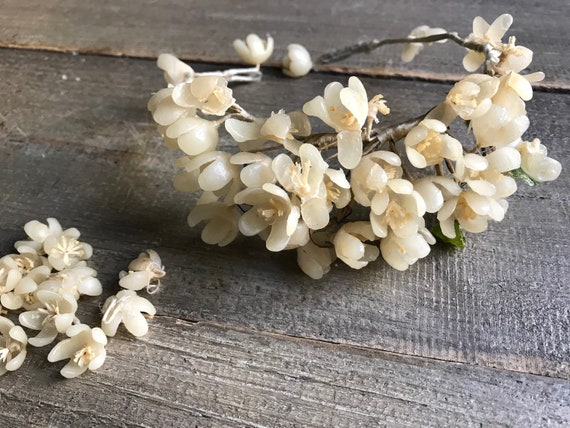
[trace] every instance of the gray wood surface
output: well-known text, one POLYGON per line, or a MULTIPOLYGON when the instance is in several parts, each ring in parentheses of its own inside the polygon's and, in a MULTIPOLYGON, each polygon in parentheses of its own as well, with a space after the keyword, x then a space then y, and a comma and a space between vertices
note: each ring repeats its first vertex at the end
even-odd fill
MULTIPOLYGON (((458 32, 465 37, 470 32, 473 18, 479 14, 489 22, 504 13, 511 13, 515 19, 510 34, 517 36, 518 42, 538 53, 531 68, 544 71, 549 78, 541 86, 570 89, 570 65, 567 53, 567 42, 570 36, 567 23, 569 5, 567 0, 555 0, 545 3, 529 0, 513 2, 487 0, 468 2, 449 0, 409 0, 394 2, 371 0, 347 1, 291 0, 285 5, 275 1, 253 0, 194 0, 132 1, 101 0, 96 2, 69 0, 3 0, 0 18, 0 46, 18 47, 144 57, 155 57, 166 50, 186 59, 211 62, 236 62, 238 58, 230 44, 233 40, 253 32, 263 35, 270 32, 276 40, 276 49, 271 64, 278 64, 289 43, 304 43, 315 57, 333 49, 363 40, 374 38, 405 37, 413 28, 424 24, 458 32)), ((361 55, 323 69, 385 75, 394 75, 443 80, 455 80, 464 73, 460 60, 465 51, 462 47, 436 45, 408 65, 399 61, 400 47, 388 47, 371 55, 361 55)))
MULTIPOLYGON (((311 281, 297 269, 294 253, 270 254, 259 239, 242 237, 227 248, 210 247, 199 240, 200 228, 189 229, 184 222, 196 196, 175 192, 170 184, 176 155, 163 148, 145 106, 150 94, 163 86, 153 60, 0 48, 0 207, 0 254, 12 252, 12 242, 23 237, 22 227, 25 221, 55 216, 67 227, 76 226, 96 251, 91 261, 104 285, 104 295, 81 304, 81 319, 97 324, 101 301, 118 290, 117 275, 142 249, 156 248, 168 270, 161 292, 150 297, 159 312, 147 337, 135 341, 122 333, 110 343, 108 360, 99 371, 67 382, 58 375, 59 366, 44 361, 49 348, 32 349, 23 369, 0 378, 0 418, 5 426, 73 426, 81 422, 101 426, 570 426, 570 347, 569 176, 564 168, 570 161, 569 99, 564 55, 548 56, 562 45, 565 28, 559 18, 539 35, 546 22, 529 20, 538 5, 530 2, 511 11, 535 44, 552 47, 535 55, 551 68, 554 91, 537 91, 528 108, 531 125, 528 138, 540 137, 564 169, 557 182, 530 189, 523 184, 511 200, 506 219, 483 234, 469 236, 469 245, 462 253, 435 246, 430 256, 401 274, 379 261, 356 273, 339 263, 323 281, 311 281)), ((124 15, 128 2, 92 9, 94 5, 47 2, 19 6, 8 0, 0 18, 0 45, 58 50, 79 50, 115 55, 121 52, 143 57, 152 56, 170 43, 187 57, 225 63, 233 56, 227 46, 236 33, 256 31, 271 21, 276 33, 297 34, 309 19, 294 2, 280 21, 270 6, 258 6, 259 20, 250 20, 252 3, 241 2, 229 13, 225 2, 187 5, 196 26, 187 29, 178 9, 149 4, 124 15), (216 27, 201 16, 211 16, 224 24, 200 45, 182 43, 183 35, 194 36, 216 27), (123 30, 108 30, 119 17, 123 16, 123 30), (159 22, 172 22, 173 31, 161 32, 159 22)), ((449 90, 435 61, 415 64, 410 73, 431 81, 387 78, 362 79, 370 92, 383 92, 393 112, 387 120, 395 122, 426 110, 449 90)), ((328 82, 347 77, 316 73, 299 80, 283 79, 279 71, 266 68, 263 83, 235 87, 236 96, 253 114, 266 115, 277 107, 296 108, 323 89, 328 82)), ((330 20, 340 14, 345 18, 346 36, 357 37, 366 25, 349 27, 367 4, 359 3, 353 10, 314 1, 315 16, 330 20)), ((460 14, 467 23, 474 14, 502 8, 481 1, 460 14)), ((318 49, 327 50, 326 36, 317 25, 311 34, 318 49)), ((349 65, 370 73, 372 57, 362 57, 349 65)), ((445 27, 454 15, 437 17, 433 11, 421 15, 445 27)), ((382 16, 404 16, 401 5, 386 6, 382 16)), ((564 7, 555 3, 539 12, 549 16, 564 7)), ((439 8, 458 11, 458 6, 439 1, 439 8)), ((192 64, 198 69, 211 69, 213 64, 192 64)), ((406 31, 416 18, 406 17, 406 31)))

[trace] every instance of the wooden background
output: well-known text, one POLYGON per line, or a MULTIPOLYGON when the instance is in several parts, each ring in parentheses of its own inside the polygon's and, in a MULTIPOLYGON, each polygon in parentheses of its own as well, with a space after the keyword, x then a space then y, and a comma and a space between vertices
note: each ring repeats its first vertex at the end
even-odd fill
MULTIPOLYGON (((151 247, 160 253, 168 273, 160 292, 150 297, 158 311, 148 335, 136 341, 123 332, 110 341, 107 360, 101 370, 67 381, 58 374, 63 363, 49 364, 46 359, 50 347, 30 349, 23 368, 0 378, 0 426, 254 427, 445 426, 570 426, 570 267, 569 254, 570 74, 567 0, 548 2, 518 1, 515 6, 496 1, 402 0, 398 2, 323 0, 287 1, 172 0, 152 1, 1 0, 0 23, 0 255, 12 252, 13 241, 24 238, 22 226, 31 219, 58 218, 64 227, 77 227, 95 250, 90 265, 97 269, 105 292, 80 304, 82 321, 98 324, 103 300, 118 291, 117 276, 140 251, 151 247), (294 252, 270 254, 260 240, 242 237, 226 248, 211 247, 199 241, 200 228, 188 229, 185 219, 196 197, 172 190, 174 154, 163 148, 145 106, 150 95, 164 84, 153 59, 161 52, 174 52, 202 71, 238 61, 230 42, 251 32, 271 33, 277 42, 275 59, 280 58, 289 42, 301 42, 315 55, 358 40, 401 36, 417 25, 429 24, 467 35, 474 15, 491 20, 505 11, 516 17, 511 33, 536 53, 531 71, 545 70, 547 77, 527 107, 531 125, 527 138, 540 137, 564 168, 558 181, 532 189, 521 183, 503 223, 491 225, 487 233, 469 236, 467 249, 457 253, 436 245, 429 256, 401 274, 379 261, 358 272, 338 263, 324 280, 312 281, 297 269, 294 252)), ((362 74, 369 93, 383 92, 392 108, 391 123, 421 113, 442 99, 454 79, 460 78, 463 50, 450 44, 434 46, 409 65, 401 64, 397 47, 345 60, 299 80, 283 79, 276 60, 265 69, 263 83, 235 87, 236 98, 252 113, 265 116, 277 108, 296 109, 334 80, 345 81, 349 72, 362 74)))

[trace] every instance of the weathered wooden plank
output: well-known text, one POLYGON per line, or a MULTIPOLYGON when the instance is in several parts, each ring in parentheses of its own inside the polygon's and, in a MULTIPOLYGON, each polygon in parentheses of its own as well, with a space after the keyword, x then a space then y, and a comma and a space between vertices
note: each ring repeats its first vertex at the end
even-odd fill
MULTIPOLYGON (((148 57, 155 57, 163 51, 171 51, 189 60, 213 62, 229 62, 238 60, 230 43, 237 37, 242 37, 251 32, 262 34, 271 33, 277 41, 273 65, 278 63, 290 42, 303 42, 315 57, 332 49, 370 38, 404 37, 413 28, 423 24, 455 31, 465 36, 471 31, 471 20, 479 14, 489 21, 508 11, 516 18, 510 34, 517 36, 518 42, 537 52, 532 70, 543 70, 549 78, 543 85, 568 89, 570 85, 570 67, 566 47, 569 36, 566 20, 568 4, 565 0, 550 1, 547 8, 542 3, 530 0, 518 1, 516 6, 488 0, 467 3, 454 0, 379 2, 372 0, 347 3, 341 0, 327 1, 288 1, 286 6, 266 1, 197 0, 139 1, 135 6, 129 1, 102 0, 97 2, 77 2, 73 0, 4 0, 0 17, 0 46, 148 57)), ((444 80, 455 79, 464 72, 461 67, 463 49, 457 46, 436 45, 407 66, 399 61, 400 47, 388 47, 377 53, 355 57, 329 69, 352 70, 381 75, 399 75, 444 80)))
MULTIPOLYGON (((506 220, 480 236, 470 236, 467 250, 457 253, 436 247, 430 256, 401 274, 378 262, 358 272, 338 264, 324 280, 316 282, 305 277, 296 266, 294 253, 271 254, 259 240, 243 238, 226 248, 209 247, 199 241, 199 230, 186 228, 185 218, 196 197, 175 192, 168 183, 174 172, 171 162, 176 155, 161 148, 145 107, 147 94, 161 86, 159 75, 150 61, 4 50, 0 66, 3 122, 0 150, 0 172, 2 217, 0 250, 8 253, 12 242, 22 237, 21 225, 33 218, 58 217, 65 226, 77 226, 96 250, 93 262, 105 284, 116 284, 116 276, 140 250, 150 247, 159 250, 169 273, 162 293, 155 296, 160 313, 195 320, 209 320, 296 336, 358 345, 401 353, 566 378, 570 378, 570 306, 568 249, 570 176, 564 172, 557 182, 537 189, 522 189, 512 200, 506 220)), ((268 114, 277 99, 289 111, 321 91, 334 76, 318 75, 295 81, 283 80, 271 72, 261 84, 236 87, 236 95, 252 113, 268 114)), ((567 117, 569 112, 570 95, 538 92, 529 107, 533 131, 530 137, 541 136, 553 155, 567 165, 570 157, 567 117)), ((404 119, 404 111, 418 115, 444 95, 447 85, 384 79, 364 79, 369 90, 385 93, 393 110, 392 120, 404 119)))
POLYGON ((57 372, 62 364, 49 365, 44 359, 48 349, 33 349, 25 368, 3 377, 0 413, 1 420, 17 420, 16 426, 73 426, 87 422, 91 426, 256 427, 403 426, 563 426, 570 423, 570 383, 562 380, 400 356, 387 353, 258 333, 204 323, 189 323, 167 317, 157 317, 151 323, 150 333, 142 339, 132 341, 121 333, 108 344, 108 359, 99 371, 71 380, 61 380, 57 372), (29 413, 31 406, 38 410, 29 413))

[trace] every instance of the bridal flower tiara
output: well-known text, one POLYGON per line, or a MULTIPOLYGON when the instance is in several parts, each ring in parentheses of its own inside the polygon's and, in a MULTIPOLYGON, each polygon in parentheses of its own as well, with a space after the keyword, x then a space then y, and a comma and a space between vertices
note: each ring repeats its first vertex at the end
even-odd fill
MULTIPOLYGON (((465 245, 464 232, 482 233, 491 221, 503 221, 508 205, 506 198, 516 192, 518 179, 533 184, 556 179, 560 173, 561 163, 547 156, 547 148, 537 139, 522 138, 530 124, 524 104, 534 96, 531 84, 545 78, 543 73, 520 74, 532 63, 532 50, 518 45, 512 35, 505 44, 502 40, 513 21, 506 13, 490 24, 480 17, 473 19, 473 31, 465 38, 440 28, 416 27, 407 38, 365 41, 321 56, 316 63, 334 62, 361 52, 368 52, 388 44, 403 43, 402 61, 408 62, 430 44, 452 41, 468 49, 462 63, 469 74, 451 87, 445 99, 422 115, 392 126, 383 126, 381 118, 391 112, 382 94, 369 94, 357 76, 350 76, 346 85, 337 81, 325 86, 323 94, 308 100, 299 111, 286 112, 278 107, 268 116, 254 116, 237 103, 229 82, 255 82, 263 76, 259 65, 270 57, 275 43, 269 35, 265 41, 253 34, 233 44, 241 59, 253 67, 198 73, 170 53, 157 58, 168 86, 154 94, 147 104, 167 147, 184 153, 175 163, 180 171, 173 179, 176 190, 202 193, 188 217, 189 226, 205 223, 201 236, 205 243, 228 246, 239 234, 262 237, 269 251, 296 250, 299 267, 312 278, 321 279, 336 258, 358 270, 381 256, 393 269, 404 270, 428 253, 437 239, 459 246, 465 245), (327 132, 314 132, 310 117, 328 126, 327 132), (468 135, 461 142, 453 130, 463 125, 468 135), (236 144, 224 151, 219 142, 229 136, 236 144)), ((284 74, 298 78, 314 67, 309 53, 302 45, 291 44, 283 61, 284 74)))

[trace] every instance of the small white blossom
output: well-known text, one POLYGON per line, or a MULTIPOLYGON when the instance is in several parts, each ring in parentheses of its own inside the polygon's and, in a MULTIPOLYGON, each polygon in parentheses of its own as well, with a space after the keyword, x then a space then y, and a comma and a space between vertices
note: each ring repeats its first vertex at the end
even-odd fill
POLYGON ((182 117, 165 129, 165 136, 171 139, 175 139, 177 143, 177 147, 189 156, 196 156, 206 152, 215 150, 219 140, 218 129, 218 123, 206 120, 197 116, 182 117))
POLYGON ((463 148, 460 142, 446 133, 447 127, 444 123, 434 119, 424 119, 415 127, 409 132, 405 139, 405 143, 406 153, 411 164, 419 169, 438 164, 444 159, 457 160, 463 155, 463 148))
POLYGON ((401 179, 403 172, 401 165, 401 160, 398 155, 392 152, 384 151, 377 151, 364 156, 358 166, 352 171, 350 182, 355 201, 365 207, 385 206, 386 196, 384 192, 389 181, 395 179, 401 179))
POLYGON ((415 263, 418 259, 426 257, 430 252, 430 246, 436 243, 435 239, 431 234, 424 226, 423 219, 421 219, 421 223, 418 232, 407 236, 400 236, 395 233, 391 232, 380 242, 380 248, 382 256, 387 263, 395 269, 402 271, 406 270, 411 265, 415 263))
MULTIPOLYGON (((478 16, 473 19, 473 32, 467 38, 468 41, 477 43, 481 45, 489 44, 496 53, 497 60, 503 46, 501 40, 510 27, 513 21, 512 15, 504 14, 494 20, 492 24, 488 24, 482 17, 478 16)), ((463 66, 467 71, 472 72, 481 66, 485 62, 486 58, 485 53, 469 50, 463 60, 463 66)))
POLYGON ((48 258, 48 261, 55 270, 62 270, 73 266, 82 260, 86 260, 90 258, 92 254, 92 247, 88 244, 78 241, 80 234, 75 228, 65 230, 59 235, 51 235, 46 238, 43 248, 48 258))
POLYGON ((92 328, 84 324, 78 324, 69 328, 66 333, 69 338, 61 341, 52 349, 48 355, 48 361, 55 362, 66 359, 71 359, 60 371, 61 375, 66 378, 74 378, 82 374, 88 369, 93 371, 101 367, 105 360, 106 356, 106 352, 105 347, 107 343, 107 338, 104 332, 98 327, 92 328))
POLYGON ((159 55, 157 62, 158 68, 164 71, 164 78, 167 83, 171 85, 175 85, 192 80, 195 74, 193 69, 187 64, 183 62, 173 55, 164 53, 159 55))
POLYGON ((215 192, 218 197, 224 197, 229 201, 233 200, 234 196, 241 187, 241 182, 239 178, 239 168, 230 162, 231 154, 221 151, 214 151, 204 153, 192 158, 188 157, 184 157, 177 160, 176 166, 183 170, 174 177, 174 185, 177 190, 188 192, 194 192, 200 190, 215 192))
POLYGON ((218 76, 199 76, 189 83, 183 83, 175 86, 172 91, 172 99, 176 105, 185 108, 196 108, 200 110, 205 114, 220 116, 224 115, 228 109, 235 101, 232 95, 232 91, 228 86, 228 82, 225 78, 218 76))
POLYGON ((303 272, 313 279, 321 279, 324 275, 330 271, 332 262, 337 258, 333 248, 325 247, 320 247, 311 241, 310 241, 302 247, 297 248, 297 261, 299 266, 303 272))
POLYGON ((338 82, 333 82, 327 85, 324 91, 324 96, 318 96, 303 105, 303 112, 310 116, 317 117, 337 131, 338 158, 341 165, 348 169, 353 169, 361 159, 363 146, 361 130, 368 116, 369 107, 366 90, 360 80, 353 76, 349 78, 348 87, 344 87, 338 82))
POLYGON ((5 293, 0 296, 0 301, 3 306, 8 309, 13 310, 19 309, 23 307, 28 310, 36 308, 38 304, 36 295, 39 285, 49 277, 51 270, 48 266, 43 265, 32 269, 17 282, 13 290, 5 293))
POLYGON ((36 220, 33 220, 25 224, 24 230, 30 239, 25 241, 18 241, 15 243, 15 247, 19 253, 36 253, 40 255, 44 255, 43 246, 46 239, 51 236, 58 236, 62 234, 63 230, 57 219, 53 218, 47 218, 47 224, 44 224, 36 220))
POLYGON ((374 241, 376 237, 369 222, 360 221, 344 224, 337 232, 333 241, 336 254, 339 259, 354 269, 360 269, 366 266, 370 262, 376 260, 380 253, 378 247, 374 245, 363 243, 366 241, 374 241))
POLYGON ((276 179, 275 175, 272 169, 272 158, 262 153, 239 152, 231 157, 230 162, 236 165, 246 165, 241 168, 240 177, 243 184, 247 187, 260 187, 266 183, 275 183, 276 179))
POLYGON ((146 318, 142 313, 145 313, 152 317, 156 314, 156 308, 146 299, 137 295, 135 291, 131 290, 122 290, 114 296, 109 297, 106 301, 102 309, 103 313, 101 328, 106 335, 110 337, 114 336, 121 322, 122 322, 130 333, 137 337, 145 335, 148 331, 148 324, 146 318))
POLYGON ((201 236, 202 241, 211 245, 217 245, 221 247, 225 246, 232 242, 237 237, 239 230, 238 221, 239 223, 239 215, 234 206, 230 206, 217 202, 203 204, 198 204, 190 213, 187 219, 189 225, 192 227, 203 221, 207 223, 202 231, 201 236))
POLYGON ((516 46, 515 43, 516 39, 515 36, 510 36, 508 44, 503 45, 499 62, 493 66, 493 70, 497 73, 503 75, 513 72, 517 73, 527 68, 531 64, 533 56, 533 51, 523 46, 516 46))
POLYGON ((248 188, 238 193, 234 199, 236 204, 250 205, 252 207, 240 217, 239 226, 241 233, 247 236, 254 236, 264 231, 269 228, 270 231, 266 241, 266 246, 269 251, 282 251, 287 245, 293 234, 297 229, 297 225, 300 217, 300 208, 293 204, 287 193, 283 189, 272 183, 266 183, 260 188, 248 188))
POLYGON ((230 118, 225 123, 226 129, 238 144, 242 151, 254 151, 260 149, 266 141, 273 141, 283 145, 285 149, 297 155, 301 143, 294 136, 308 136, 311 132, 311 126, 307 115, 302 112, 297 111, 286 113, 281 110, 277 113, 273 113, 268 119, 257 119, 252 122, 247 122, 230 118))
POLYGON ((85 262, 81 261, 72 267, 50 274, 49 278, 40 284, 40 289, 45 289, 59 293, 68 293, 72 295, 77 299, 82 295, 97 296, 102 293, 102 287, 100 282, 96 277, 97 273, 95 269, 88 267, 85 262))
POLYGON ((249 34, 244 41, 240 39, 234 39, 233 46, 241 59, 246 63, 252 65, 259 65, 267 61, 273 52, 274 45, 274 41, 272 37, 268 35, 266 41, 263 41, 257 34, 249 34))
POLYGON ((119 286, 132 290, 140 290, 144 288, 150 289, 160 286, 160 279, 164 277, 166 273, 159 256, 157 252, 149 249, 144 252, 140 253, 138 257, 129 264, 128 269, 128 273, 123 271, 120 274, 119 286))
POLYGON ((7 318, 0 316, 0 376, 4 374, 8 371, 14 371, 21 367, 27 354, 26 348, 27 342, 27 336, 21 326, 15 326, 13 322, 7 318))
POLYGON ((182 117, 187 115, 190 116, 195 116, 196 110, 194 107, 189 108, 176 104, 172 97, 174 88, 171 87, 167 88, 163 88, 151 97, 147 105, 148 109, 151 113, 155 122, 161 126, 168 126, 172 124, 182 117))
POLYGON ((561 165, 558 161, 547 156, 547 148, 541 144, 539 139, 535 139, 531 142, 522 142, 516 146, 521 155, 521 167, 530 177, 539 182, 550 181, 555 180, 560 175, 561 169, 561 165))
POLYGON ((317 230, 326 226, 329 222, 329 209, 326 197, 326 188, 324 182, 324 175, 329 165, 323 159, 318 149, 314 146, 310 144, 303 144, 299 150, 300 163, 294 163, 288 155, 284 154, 280 154, 273 160, 272 167, 274 173, 277 179, 284 189, 296 195, 301 201, 301 215, 304 221, 310 229, 317 230))
POLYGON ((498 78, 483 74, 473 74, 466 77, 454 85, 446 97, 446 101, 461 118, 465 120, 471 120, 481 116, 486 113, 492 107, 492 97, 497 93, 500 82, 498 78))
POLYGON ((287 54, 282 61, 283 73, 291 77, 301 77, 307 74, 311 71, 313 65, 310 54, 305 47, 299 44, 289 44, 287 50, 287 54))
MULTIPOLYGON (((407 43, 402 51, 401 58, 403 62, 411 62, 426 46, 430 46, 432 43, 423 43, 414 42, 410 43, 407 43)), ((426 25, 423 25, 418 27, 414 28, 408 36, 408 38, 422 38, 435 35, 448 33, 445 29, 441 28, 432 28, 426 25)), ((443 40, 437 41, 437 43, 443 43, 447 41, 444 38, 443 40)))
POLYGON ((38 290, 36 294, 38 301, 42 306, 34 310, 24 312, 19 315, 19 321, 25 327, 35 330, 40 330, 40 333, 35 337, 29 339, 30 344, 37 347, 41 347, 50 344, 56 337, 58 333, 64 333, 71 325, 75 319, 75 313, 77 309, 77 302, 72 294, 60 294, 47 290, 38 290))

